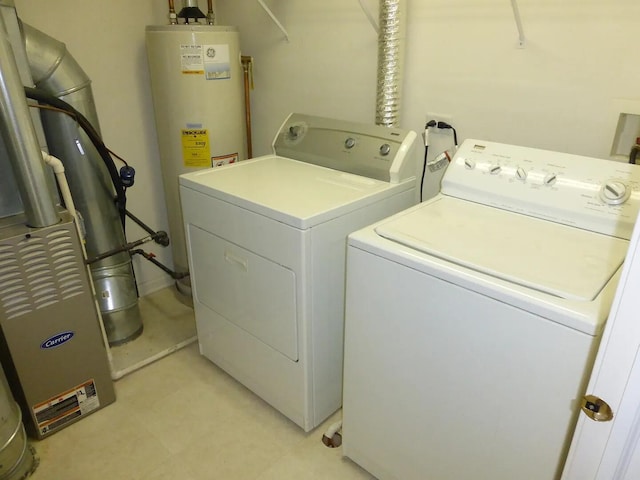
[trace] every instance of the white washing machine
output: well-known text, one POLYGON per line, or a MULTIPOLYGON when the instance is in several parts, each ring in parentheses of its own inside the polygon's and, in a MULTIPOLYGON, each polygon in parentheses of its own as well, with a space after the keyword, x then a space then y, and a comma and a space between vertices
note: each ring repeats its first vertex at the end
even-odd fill
POLYGON ((273 144, 274 154, 230 165, 183 175, 179 180, 194 295, 194 304, 200 352, 307 431, 315 427, 341 406, 342 393, 344 292, 346 237, 349 233, 415 204, 417 196, 415 175, 417 167, 410 153, 416 137, 416 132, 293 114, 281 126, 273 144))
POLYGON ((343 453, 382 480, 550 480, 559 477, 604 323, 608 314, 640 201, 640 169, 633 165, 467 139, 457 153, 443 179, 441 194, 430 200, 352 234, 348 238, 345 336, 343 427, 343 453))

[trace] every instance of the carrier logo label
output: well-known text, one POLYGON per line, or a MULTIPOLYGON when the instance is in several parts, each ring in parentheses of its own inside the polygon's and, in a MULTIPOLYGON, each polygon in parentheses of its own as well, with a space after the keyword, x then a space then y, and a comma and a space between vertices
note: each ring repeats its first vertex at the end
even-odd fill
POLYGON ((68 331, 66 332, 62 332, 55 335, 47 339, 41 344, 40 349, 48 349, 57 347, 67 342, 72 339, 75 334, 73 331, 68 331))

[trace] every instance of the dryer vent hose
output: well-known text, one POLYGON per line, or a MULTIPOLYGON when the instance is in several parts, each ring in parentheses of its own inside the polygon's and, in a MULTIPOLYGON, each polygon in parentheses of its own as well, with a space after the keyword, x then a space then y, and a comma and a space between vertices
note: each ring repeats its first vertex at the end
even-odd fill
POLYGON ((379 18, 378 57, 378 68, 375 124, 390 127, 398 127, 400 118, 401 96, 403 65, 404 58, 405 14, 403 10, 404 0, 381 0, 379 18))

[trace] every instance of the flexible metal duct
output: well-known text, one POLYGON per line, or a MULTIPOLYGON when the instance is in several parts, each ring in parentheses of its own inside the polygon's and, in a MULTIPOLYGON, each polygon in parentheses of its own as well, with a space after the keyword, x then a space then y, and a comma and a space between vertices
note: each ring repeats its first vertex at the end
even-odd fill
POLYGON ((56 211, 52 193, 49 188, 40 152, 40 147, 27 105, 22 84, 3 15, 0 15, 0 121, 4 127, 0 129, 14 174, 29 226, 38 228, 56 224, 60 219, 56 211))
POLYGON ((403 5, 404 0, 381 0, 379 11, 378 66, 376 109, 376 124, 391 127, 398 127, 400 114, 403 66, 404 58, 405 17, 403 5))
MULTIPOLYGON (((89 258, 118 248, 126 243, 119 212, 114 202, 114 190, 108 171, 95 147, 73 119, 60 113, 44 110, 41 116, 50 153, 63 160, 69 185, 78 211, 83 216, 86 233, 86 250, 89 258)), ((62 43, 22 22, 21 27, 32 75, 36 86, 71 105, 91 122, 95 130, 99 132, 99 122, 88 77, 62 43)), ((109 343, 113 345, 121 344, 138 336, 143 328, 138 307, 137 292, 131 259, 128 252, 123 252, 91 264, 92 276, 109 343)))

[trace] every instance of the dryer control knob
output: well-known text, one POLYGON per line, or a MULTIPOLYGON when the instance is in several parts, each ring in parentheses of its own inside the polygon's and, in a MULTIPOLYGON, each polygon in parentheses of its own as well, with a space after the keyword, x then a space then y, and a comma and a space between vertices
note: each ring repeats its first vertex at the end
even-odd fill
POLYGON ((344 145, 345 147, 345 148, 349 149, 353 148, 356 144, 356 140, 354 138, 350 137, 348 137, 345 141, 344 145))
POLYGON ((525 168, 519 167, 516 169, 515 176, 518 180, 524 181, 522 182, 526 181, 527 177, 527 171, 523 169, 525 168))
POLYGON ((389 144, 385 143, 386 144, 381 145, 379 151, 382 156, 385 156, 389 154, 391 150, 391 148, 389 144))
POLYGON ((608 204, 613 205, 617 205, 625 202, 629 197, 631 192, 630 191, 625 184, 621 181, 611 180, 613 181, 608 181, 601 187, 600 195, 603 201, 608 204))
POLYGON ((475 160, 467 158, 467 159, 464 160, 464 164, 465 168, 469 170, 473 170, 475 168, 476 164, 475 160))

